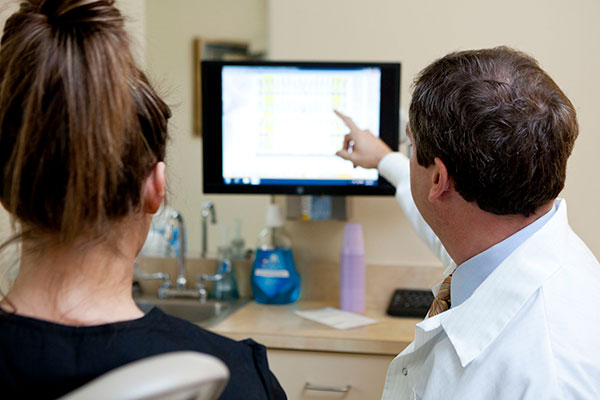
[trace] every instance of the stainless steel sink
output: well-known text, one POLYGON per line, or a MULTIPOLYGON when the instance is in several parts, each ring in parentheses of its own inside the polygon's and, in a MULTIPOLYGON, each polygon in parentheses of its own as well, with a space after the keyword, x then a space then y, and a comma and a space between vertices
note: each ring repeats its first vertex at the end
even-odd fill
POLYGON ((141 310, 146 313, 154 307, 161 309, 164 313, 192 322, 203 327, 209 327, 215 325, 237 310, 249 301, 248 299, 242 299, 230 302, 207 300, 203 302, 199 300, 189 299, 161 299, 154 297, 140 297, 135 299, 136 303, 141 310))

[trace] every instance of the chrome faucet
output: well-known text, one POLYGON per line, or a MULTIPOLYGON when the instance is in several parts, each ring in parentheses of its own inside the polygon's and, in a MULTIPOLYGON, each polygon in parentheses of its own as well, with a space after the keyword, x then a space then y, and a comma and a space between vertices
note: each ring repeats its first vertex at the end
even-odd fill
MULTIPOLYGON (((187 283, 185 261, 185 251, 186 243, 185 239, 186 235, 184 222, 182 217, 180 213, 174 210, 170 210, 169 220, 175 221, 178 231, 178 253, 175 255, 177 259, 178 267, 178 275, 176 279, 176 289, 181 290, 187 289, 187 283)), ((172 232, 176 231, 173 228, 171 231, 172 232)))
POLYGON ((176 280, 176 285, 174 289, 170 287, 160 286, 157 297, 162 298, 175 297, 198 298, 203 301, 207 299, 207 292, 202 285, 198 285, 193 289, 188 289, 186 274, 185 258, 186 238, 186 234, 184 221, 182 215, 178 212, 174 210, 168 210, 168 216, 169 220, 172 225, 171 234, 178 228, 177 242, 178 244, 178 251, 176 255, 178 266, 178 274, 176 280))
POLYGON ((210 215, 212 225, 213 224, 216 224, 216 216, 215 207, 212 202, 205 202, 202 207, 201 211, 202 233, 202 242, 201 257, 206 259, 207 249, 207 234, 208 236, 207 227, 207 220, 210 215))

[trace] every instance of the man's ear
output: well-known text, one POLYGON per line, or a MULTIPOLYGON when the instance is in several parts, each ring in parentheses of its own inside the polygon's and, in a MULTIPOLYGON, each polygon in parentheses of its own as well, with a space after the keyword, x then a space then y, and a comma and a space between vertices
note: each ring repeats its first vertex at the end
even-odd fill
POLYGON ((152 170, 146 179, 143 196, 143 211, 149 214, 153 214, 157 212, 164 198, 166 181, 165 172, 166 167, 164 162, 160 161, 155 164, 152 170))
POLYGON ((434 201, 438 199, 446 192, 451 188, 451 180, 446 167, 442 160, 437 157, 434 160, 434 164, 432 169, 431 180, 431 187, 429 193, 429 200, 430 202, 434 201))

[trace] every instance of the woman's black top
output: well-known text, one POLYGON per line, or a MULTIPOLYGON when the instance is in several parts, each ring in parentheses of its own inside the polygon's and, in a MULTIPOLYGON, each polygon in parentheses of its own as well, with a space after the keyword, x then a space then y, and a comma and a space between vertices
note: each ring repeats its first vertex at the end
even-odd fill
POLYGON ((53 399, 70 392, 102 374, 122 365, 153 355, 175 351, 190 350, 213 355, 222 360, 230 369, 230 379, 220 399, 286 399, 285 394, 274 375, 269 370, 265 347, 249 339, 237 342, 208 331, 186 321, 165 314, 157 308, 153 309, 140 319, 95 326, 73 327, 16 315, 1 313, 0 318, 0 392, 5 399, 20 398, 53 399))

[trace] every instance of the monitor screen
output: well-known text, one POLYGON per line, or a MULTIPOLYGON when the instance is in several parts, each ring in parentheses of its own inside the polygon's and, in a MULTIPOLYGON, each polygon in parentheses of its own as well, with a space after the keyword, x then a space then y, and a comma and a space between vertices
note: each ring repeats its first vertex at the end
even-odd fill
POLYGON ((333 111, 338 110, 351 117, 360 128, 369 130, 395 148, 398 144, 399 79, 400 65, 390 63, 242 62, 204 61, 202 65, 202 87, 204 154, 204 193, 334 194, 393 194, 394 190, 374 169, 354 168, 351 163, 334 155, 341 148, 348 129, 333 111))

